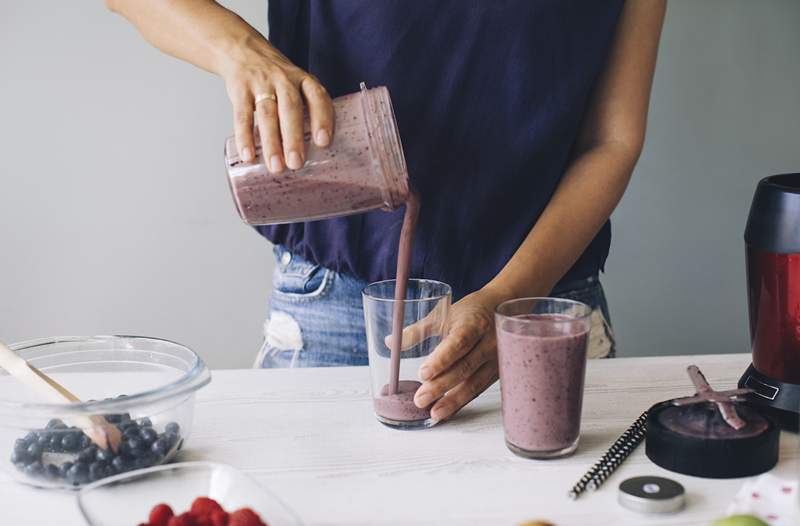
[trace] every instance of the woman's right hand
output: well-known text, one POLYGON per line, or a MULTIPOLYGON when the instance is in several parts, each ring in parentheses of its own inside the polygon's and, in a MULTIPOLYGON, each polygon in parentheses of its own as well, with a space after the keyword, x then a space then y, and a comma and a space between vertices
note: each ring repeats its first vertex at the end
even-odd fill
POLYGON ((288 58, 262 38, 248 38, 233 47, 226 53, 219 71, 225 82, 227 92, 233 107, 235 138, 240 158, 248 163, 255 159, 255 140, 260 141, 265 162, 268 170, 273 173, 280 173, 286 167, 293 169, 301 168, 305 162, 304 141, 304 103, 308 110, 312 140, 317 146, 325 147, 330 144, 333 132, 334 116, 332 101, 326 90, 315 77, 291 63, 288 58), (258 129, 259 138, 254 137, 254 119, 258 129))

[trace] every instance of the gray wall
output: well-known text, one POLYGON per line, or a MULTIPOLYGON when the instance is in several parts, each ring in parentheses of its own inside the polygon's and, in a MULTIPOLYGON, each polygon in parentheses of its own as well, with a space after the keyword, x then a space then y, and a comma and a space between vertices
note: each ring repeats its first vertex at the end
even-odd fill
MULTIPOLYGON (((233 206, 225 178, 222 157, 223 140, 233 127, 222 81, 151 48, 124 19, 107 11, 101 0, 74 2, 38 1, 0 3, 0 116, 0 247, 0 338, 11 341, 50 335, 112 333, 155 335, 183 342, 199 351, 213 367, 247 367, 257 352, 268 295, 272 253, 259 235, 242 224, 233 206)), ((228 3, 254 25, 266 26, 266 2, 240 0, 228 3)))
MULTIPOLYGON (((228 193, 221 161, 222 140, 231 128, 228 106, 221 81, 152 50, 123 19, 106 12, 101 2, 32 2, 0 2, 0 153, 0 338, 10 341, 55 334, 127 333, 157 335, 187 343, 203 354, 213 367, 248 367, 257 348, 269 290, 270 254, 268 245, 239 222, 228 193)), ((794 55, 800 47, 800 5, 793 1, 682 0, 670 4, 653 96, 648 143, 629 191, 615 216, 613 249, 606 281, 622 355, 746 351, 747 339, 741 235, 752 190, 759 176, 800 168, 800 66, 794 55)), ((265 27, 265 1, 225 2, 258 27, 265 27)))
POLYGON ((800 37, 800 4, 794 0, 777 1, 683 0, 669 3, 651 102, 647 143, 628 191, 615 215, 612 248, 605 279, 622 355, 746 352, 749 348, 744 262, 743 233, 749 206, 758 178, 775 173, 800 170, 800 37))

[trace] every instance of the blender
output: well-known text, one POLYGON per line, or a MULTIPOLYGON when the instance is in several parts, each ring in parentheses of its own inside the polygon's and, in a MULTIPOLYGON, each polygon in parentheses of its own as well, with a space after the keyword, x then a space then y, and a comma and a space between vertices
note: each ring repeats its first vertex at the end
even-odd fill
POLYGON ((745 232, 748 301, 752 352, 752 364, 740 379, 739 386, 751 389, 750 401, 776 418, 784 428, 797 431, 800 412, 800 173, 787 173, 764 178, 758 184, 752 203, 745 232))

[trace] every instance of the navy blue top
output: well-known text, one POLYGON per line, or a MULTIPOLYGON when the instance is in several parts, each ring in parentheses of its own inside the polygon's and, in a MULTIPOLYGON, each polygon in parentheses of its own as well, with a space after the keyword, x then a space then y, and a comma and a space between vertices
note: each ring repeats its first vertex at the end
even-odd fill
MULTIPOLYGON (((456 299, 483 286, 506 264, 542 213, 567 168, 594 83, 605 64, 623 0, 269 0, 270 41, 299 66, 316 75, 334 97, 356 91, 361 80, 369 86, 386 85, 390 91, 407 160, 411 185, 420 193, 422 204, 410 275, 440 280, 452 285, 456 299)), ((267 238, 318 264, 371 281, 393 277, 403 209, 388 213, 380 211, 330 220, 257 228, 267 238)), ((562 282, 596 275, 604 264, 610 244, 610 224, 606 224, 562 282)))

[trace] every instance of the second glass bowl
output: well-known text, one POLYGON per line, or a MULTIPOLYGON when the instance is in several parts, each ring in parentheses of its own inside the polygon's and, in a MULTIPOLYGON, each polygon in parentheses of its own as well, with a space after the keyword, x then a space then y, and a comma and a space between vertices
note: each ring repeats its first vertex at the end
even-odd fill
POLYGON ((301 521, 293 511, 276 496, 265 489, 253 479, 228 465, 206 462, 186 462, 152 468, 116 476, 92 484, 82 489, 78 495, 78 505, 89 526, 128 526, 145 522, 151 509, 156 505, 162 503, 168 504, 176 514, 188 511, 194 499, 201 496, 215 499, 228 513, 243 508, 249 508, 258 513, 263 521, 271 526, 302 526, 301 521))

